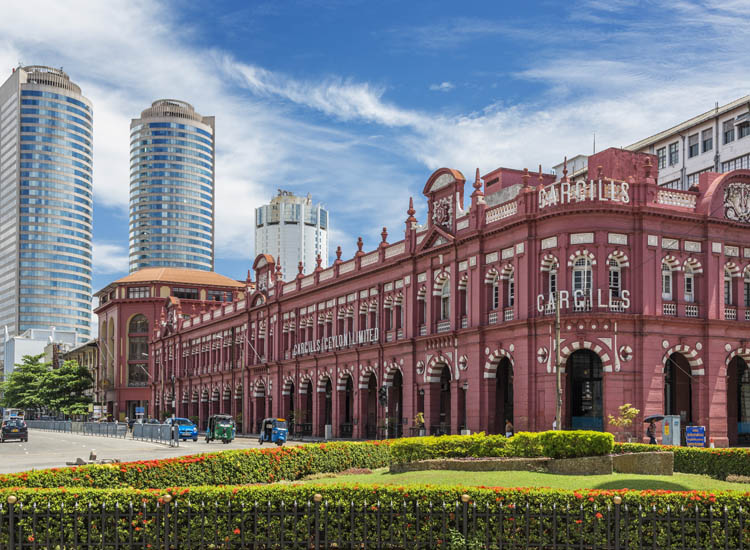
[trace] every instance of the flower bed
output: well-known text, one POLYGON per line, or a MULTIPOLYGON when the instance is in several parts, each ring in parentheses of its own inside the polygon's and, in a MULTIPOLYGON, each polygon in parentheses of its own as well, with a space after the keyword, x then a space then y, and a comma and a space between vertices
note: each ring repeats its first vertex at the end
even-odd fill
MULTIPOLYGON (((750 494, 698 492, 518 489, 411 486, 407 487, 277 485, 235 488, 205 487, 151 491, 115 489, 0 489, 0 503, 13 502, 13 536, 25 546, 91 548, 110 547, 116 538, 122 547, 211 547, 232 548, 261 546, 321 548, 372 545, 403 548, 434 548, 499 547, 533 548, 569 545, 573 547, 614 547, 615 536, 624 547, 682 548, 683 541, 689 548, 737 548, 750 543, 750 534, 744 526, 740 510, 750 507, 750 494)), ((7 504, 0 511, 0 525, 6 526, 11 520, 7 504)), ((9 546, 9 529, 0 529, 0 546, 9 546)))
POLYGON ((330 443, 260 449, 225 451, 165 459, 114 464, 56 468, 11 474, 0 475, 0 487, 79 487, 100 488, 131 487, 141 489, 153 489, 180 486, 221 485, 237 485, 255 483, 267 483, 282 480, 297 480, 311 474, 342 471, 352 468, 379 468, 387 465, 390 457, 388 444, 381 442, 334 442, 330 443))
POLYGON ((672 451, 674 455, 674 471, 678 472, 705 475, 724 480, 730 475, 750 476, 750 449, 738 448, 703 448, 619 443, 615 443, 613 453, 631 453, 665 451, 672 451))

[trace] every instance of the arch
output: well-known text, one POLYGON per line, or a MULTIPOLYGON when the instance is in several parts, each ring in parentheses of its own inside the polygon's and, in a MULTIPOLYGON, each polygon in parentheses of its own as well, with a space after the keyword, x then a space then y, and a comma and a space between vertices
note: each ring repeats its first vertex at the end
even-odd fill
POLYGON ((401 367, 396 363, 392 363, 387 366, 383 380, 383 385, 390 387, 392 386, 397 372, 401 374, 403 379, 403 371, 401 367))
POLYGON ((234 398, 237 399, 242 399, 244 398, 243 393, 243 387, 242 383, 240 383, 235 386, 234 391, 234 398))
POLYGON ((445 271, 441 271, 435 274, 435 280, 433 286, 433 295, 440 296, 445 283, 450 280, 450 275, 445 271))
POLYGON ((223 389, 222 394, 222 399, 225 400, 230 400, 232 396, 232 392, 230 387, 226 385, 223 389))
POLYGON ((337 385, 337 391, 345 391, 347 383, 348 383, 348 379, 352 379, 352 384, 354 379, 349 369, 343 369, 338 373, 337 382, 336 387, 337 385))
POLYGON ((588 259, 591 263, 592 267, 597 264, 595 255, 586 249, 578 249, 569 256, 567 265, 569 267, 573 267, 576 260, 583 257, 588 259))
POLYGON ((198 389, 196 389, 198 388, 194 389, 191 395, 191 402, 194 403, 198 403, 200 399, 200 395, 198 389))
POLYGON ((318 393, 326 393, 326 385, 331 381, 329 374, 324 374, 319 376, 317 383, 316 389, 318 393))
POLYGON ((686 272, 691 272, 695 274, 702 274, 703 270, 701 262, 697 259, 691 256, 686 259, 683 264, 683 270, 686 272))
POLYGON ((550 253, 544 255, 540 264, 540 271, 545 272, 557 271, 559 268, 559 261, 556 256, 550 253))
POLYGON ((134 314, 130 319, 128 323, 128 333, 148 333, 148 320, 145 315, 141 314, 134 314))
POLYGON ((458 289, 461 290, 466 290, 466 289, 468 285, 468 274, 464 273, 460 278, 458 282, 458 289))
POLYGON ((306 394, 309 386, 312 386, 312 381, 310 375, 306 374, 300 376, 299 383, 299 390, 298 390, 300 394, 306 394))
POLYGON ((569 421, 568 425, 574 429, 604 430, 604 408, 603 404, 604 390, 603 364, 599 355, 590 349, 579 349, 570 354, 566 361, 568 372, 566 377, 568 386, 567 415, 569 421))
POLYGON ((684 412, 683 422, 693 422, 693 395, 692 380, 694 375, 690 372, 692 368, 686 355, 681 352, 677 351, 668 356, 665 362, 664 377, 664 413, 668 415, 680 415, 684 412))
POLYGON ((703 367, 703 361, 698 355, 698 351, 687 345, 679 344, 669 348, 664 354, 662 360, 663 367, 662 372, 664 374, 667 361, 673 353, 679 353, 685 356, 691 368, 691 375, 695 376, 700 375, 704 375, 705 371, 703 367))
POLYGON ((293 392, 294 380, 292 377, 286 377, 283 382, 282 389, 282 394, 283 396, 287 396, 291 394, 293 392))
POLYGON ((494 418, 490 420, 495 433, 505 434, 505 421, 514 422, 514 386, 513 382, 514 378, 513 366, 510 357, 501 357, 495 370, 495 382, 490 388, 490 401, 494 400, 494 418))
POLYGON ((214 402, 219 401, 220 397, 219 387, 214 387, 211 393, 211 401, 214 402))
POLYGON ((611 252, 607 257, 607 265, 613 260, 617 262, 620 267, 629 267, 629 260, 627 256, 624 251, 618 249, 611 252))
POLYGON ((511 278, 514 273, 514 267, 512 263, 506 263, 502 268, 500 272, 500 279, 505 280, 507 280, 511 278))
POLYGON ((727 368, 727 414, 729 445, 735 445, 746 442, 750 436, 750 367, 745 356, 737 354, 730 361, 727 368))
POLYGON ((207 388, 203 388, 202 392, 201 393, 201 402, 206 403, 209 401, 209 392, 207 388))
POLYGON ((253 392, 253 397, 266 397, 266 387, 265 382, 261 379, 257 379, 254 385, 253 392))
POLYGON ((727 356, 725 360, 725 364, 727 367, 733 359, 738 356, 742 358, 746 363, 750 364, 750 348, 744 348, 740 347, 731 351, 727 356))
POLYGON ((671 271, 680 271, 681 269, 680 262, 675 256, 671 255, 666 255, 662 260, 662 265, 665 265, 669 267, 671 271))
POLYGON ((496 282, 499 278, 499 273, 496 268, 492 267, 485 273, 484 282, 487 284, 492 284, 496 282))
POLYGON ((426 288, 423 284, 419 289, 417 293, 417 299, 420 300, 425 300, 426 294, 426 288))
MULTIPOLYGON (((612 359, 603 346, 594 342, 583 340, 585 341, 574 341, 569 344, 561 343, 560 355, 562 364, 566 364, 569 357, 578 350, 590 350, 598 356, 602 363, 603 372, 612 372, 612 359)), ((566 371, 562 370, 560 371, 564 373, 566 371)))
POLYGON ((377 375, 375 372, 373 367, 368 366, 361 372, 358 385, 359 389, 367 389, 369 386, 370 379, 374 377, 377 386, 377 375))
POLYGON ((741 269, 739 265, 733 261, 726 262, 724 267, 725 271, 729 273, 731 277, 739 277, 741 273, 741 269))
POLYGON ((443 356, 436 356, 431 359, 428 364, 425 373, 425 380, 430 383, 440 382, 440 378, 443 367, 448 368, 449 372, 452 368, 450 358, 443 356))
POLYGON ((514 367, 514 360, 512 354, 508 351, 502 348, 500 348, 489 354, 484 366, 484 373, 483 377, 486 379, 492 379, 496 378, 497 372, 497 368, 501 361, 506 358, 510 361, 511 367, 514 367))

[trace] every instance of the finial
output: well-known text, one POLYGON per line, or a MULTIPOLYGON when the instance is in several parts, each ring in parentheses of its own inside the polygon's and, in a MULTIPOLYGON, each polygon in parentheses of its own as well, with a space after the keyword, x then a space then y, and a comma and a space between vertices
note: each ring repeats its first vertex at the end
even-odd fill
POLYGON ((361 237, 362 236, 359 236, 357 242, 358 252, 357 250, 356 255, 362 255, 364 254, 362 250, 363 246, 363 241, 361 237))
POLYGON ((563 172, 563 177, 561 181, 567 181, 567 172, 568 174, 567 165, 567 156, 564 157, 563 172))
POLYGON ((384 226, 381 232, 382 243, 380 244, 387 244, 387 242, 386 242, 388 234, 386 226, 385 228, 384 226))
POLYGON ((316 258, 316 270, 320 270, 321 268, 322 259, 320 254, 318 254, 316 258))
POLYGON ((413 197, 410 197, 409 202, 409 207, 407 211, 408 217, 406 221, 408 223, 413 223, 417 221, 415 217, 414 216, 415 212, 416 212, 413 205, 413 197))
POLYGON ((602 165, 598 165, 597 168, 597 179, 601 179, 602 177, 603 169, 602 165))
POLYGON ((476 169, 475 182, 474 181, 473 186, 476 190, 480 189, 482 185, 480 177, 480 172, 478 166, 476 169))
POLYGON ((341 261, 342 250, 340 246, 337 246, 336 253, 337 261, 341 261))
POLYGON ((529 180, 530 176, 529 173, 528 168, 524 168, 524 172, 522 177, 523 181, 523 184, 525 187, 529 185, 529 180))
POLYGON ((301 275, 303 274, 304 267, 302 261, 299 261, 298 266, 298 274, 301 275))
POLYGON ((251 273, 249 268, 247 272, 246 282, 248 285, 251 281, 251 273))
POLYGON ((539 165, 538 178, 540 182, 543 181, 542 165, 540 163, 539 165))
POLYGON ((645 172, 646 178, 650 178, 652 167, 650 155, 646 157, 645 166, 645 172))

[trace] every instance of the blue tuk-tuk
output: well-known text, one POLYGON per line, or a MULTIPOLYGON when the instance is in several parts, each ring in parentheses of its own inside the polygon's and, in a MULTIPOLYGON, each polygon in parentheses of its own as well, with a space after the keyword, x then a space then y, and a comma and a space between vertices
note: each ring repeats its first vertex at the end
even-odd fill
POLYGON ((287 438, 288 432, 286 420, 281 418, 267 418, 262 421, 259 443, 261 445, 265 442, 270 442, 282 446, 285 442, 287 438))

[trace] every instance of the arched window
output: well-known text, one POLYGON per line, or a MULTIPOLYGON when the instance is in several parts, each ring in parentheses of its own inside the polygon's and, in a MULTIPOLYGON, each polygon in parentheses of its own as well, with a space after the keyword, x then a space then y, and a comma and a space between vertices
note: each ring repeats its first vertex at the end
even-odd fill
POLYGON ((575 291, 582 291, 584 297, 587 297, 592 286, 592 275, 591 262, 588 257, 580 257, 575 260, 573 270, 573 288, 574 294, 580 294, 575 291))
POLYGON ((557 282, 558 274, 556 269, 549 272, 548 281, 548 294, 553 297, 557 291, 557 282))
POLYGON ((691 303, 695 302, 695 274, 691 265, 686 265, 684 271, 684 302, 691 303))
POLYGON ((485 280, 488 285, 487 289, 488 293, 487 297, 488 299, 488 310, 497 310, 499 307, 500 289, 499 276, 495 273, 490 278, 490 274, 485 280))
POLYGON ((668 263, 664 262, 662 264, 662 300, 669 301, 673 300, 672 288, 673 290, 672 279, 672 271, 671 267, 668 263))
POLYGON ((129 333, 148 333, 148 320, 144 315, 138 314, 131 319, 129 325, 129 333))
POLYGON ((509 274, 507 282, 508 294, 507 299, 508 297, 507 307, 514 307, 515 291, 515 281, 514 270, 509 274))
POLYGON ((440 299, 440 320, 448 320, 450 316, 450 280, 446 279, 443 284, 441 288, 440 299))
POLYGON ((613 258, 609 260, 609 295, 613 298, 619 298, 621 293, 622 280, 621 275, 621 267, 619 261, 613 258))
POLYGON ((724 305, 733 305, 734 301, 733 302, 732 281, 732 274, 725 267, 724 274, 724 305))
POLYGON ((744 307, 750 307, 750 266, 745 268, 743 280, 744 298, 744 307))

